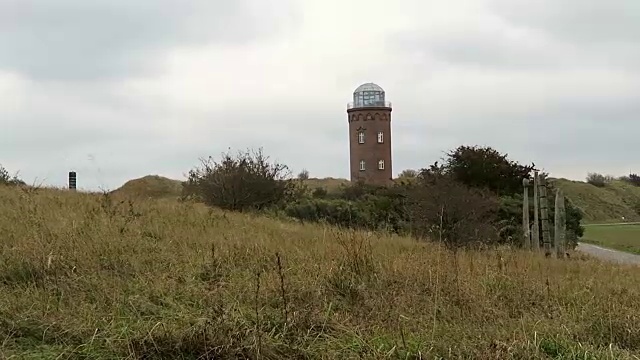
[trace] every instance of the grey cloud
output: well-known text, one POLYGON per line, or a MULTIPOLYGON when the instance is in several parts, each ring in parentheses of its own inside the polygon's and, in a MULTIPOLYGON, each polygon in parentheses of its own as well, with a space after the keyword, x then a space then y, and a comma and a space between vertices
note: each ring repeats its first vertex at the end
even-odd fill
POLYGON ((550 0, 536 1, 514 0, 495 0, 491 9, 504 18, 519 26, 534 28, 569 42, 580 42, 590 44, 608 42, 616 43, 640 41, 640 2, 633 0, 550 0))
POLYGON ((636 71, 640 70, 640 6, 640 2, 633 0, 613 0, 609 1, 589 0, 549 0, 539 1, 509 0, 494 0, 491 10, 514 27, 536 31, 548 37, 550 43, 555 42, 556 58, 567 57, 573 49, 575 56, 569 56, 571 62, 576 66, 600 65, 636 71))
POLYGON ((548 45, 525 43, 521 40, 509 38, 500 31, 485 29, 479 26, 469 31, 440 34, 436 33, 410 33, 398 34, 393 37, 394 48, 399 48, 416 54, 421 57, 429 57, 441 62, 460 64, 483 67, 494 67, 519 69, 526 68, 552 68, 560 65, 571 66, 570 59, 549 52, 548 45))
POLYGON ((220 44, 243 43, 259 38, 272 35, 287 19, 287 12, 258 12, 249 5, 260 4, 253 0, 218 1, 204 0, 135 0, 94 0, 90 1, 76 0, 2 0, 0 4, 0 68, 14 70, 36 79, 91 79, 142 74, 155 71, 149 58, 156 56, 166 47, 208 43, 213 42, 220 44))
POLYGON ((582 68, 601 66, 640 70, 640 2, 633 0, 546 0, 538 1, 516 0, 492 0, 486 10, 490 15, 478 18, 459 29, 434 30, 426 32, 411 32, 396 34, 389 39, 394 48, 425 58, 431 58, 447 63, 514 70, 528 69, 535 70, 582 68))

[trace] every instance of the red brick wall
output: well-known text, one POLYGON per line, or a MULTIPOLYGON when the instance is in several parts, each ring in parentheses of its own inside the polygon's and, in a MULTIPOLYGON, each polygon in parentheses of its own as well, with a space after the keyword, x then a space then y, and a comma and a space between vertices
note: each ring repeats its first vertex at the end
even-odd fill
POLYGON ((371 107, 367 108, 348 109, 350 154, 350 166, 351 182, 360 179, 372 184, 385 185, 392 182, 391 124, 391 108, 377 107, 371 107), (365 141, 363 145, 358 142, 358 135, 359 129, 363 129, 365 136, 365 141), (384 170, 378 170, 378 160, 384 160, 384 170), (378 143, 378 132, 383 131, 383 143, 378 143), (365 171, 360 171, 360 161, 365 160, 365 171))

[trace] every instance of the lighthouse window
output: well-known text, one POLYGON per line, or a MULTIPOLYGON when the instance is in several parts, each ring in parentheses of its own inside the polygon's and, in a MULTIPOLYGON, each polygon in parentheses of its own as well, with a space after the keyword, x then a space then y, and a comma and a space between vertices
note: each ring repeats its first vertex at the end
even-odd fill
POLYGON ((365 161, 363 160, 361 160, 359 166, 360 164, 360 171, 364 171, 365 169, 365 161))
POLYGON ((378 132, 377 141, 379 143, 383 143, 383 132, 378 132))
POLYGON ((363 144, 364 144, 365 140, 365 135, 364 131, 359 131, 358 134, 358 143, 363 144))

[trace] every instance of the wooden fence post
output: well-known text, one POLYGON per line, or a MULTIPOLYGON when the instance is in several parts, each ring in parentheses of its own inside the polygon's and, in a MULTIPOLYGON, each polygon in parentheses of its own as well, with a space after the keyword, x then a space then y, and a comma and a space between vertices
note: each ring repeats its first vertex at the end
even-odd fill
POLYGON ((561 190, 558 188, 556 191, 555 205, 554 220, 554 245, 557 258, 564 258, 565 254, 566 225, 566 216, 564 196, 561 190))
POLYGON ((528 188, 530 184, 530 180, 527 178, 523 178, 523 186, 524 190, 523 197, 523 233, 524 241, 523 245, 526 250, 531 250, 531 238, 530 229, 529 198, 529 193, 528 188))
POLYGON ((544 246, 545 256, 551 256, 551 242, 549 230, 548 207, 548 203, 546 182, 546 178, 543 174, 540 177, 540 192, 540 206, 542 234, 543 242, 544 246))
POLYGON ((539 203, 540 205, 539 183, 540 181, 538 171, 534 171, 533 194, 534 210, 534 214, 533 223, 531 231, 531 238, 532 248, 535 252, 540 250, 539 217, 539 203))

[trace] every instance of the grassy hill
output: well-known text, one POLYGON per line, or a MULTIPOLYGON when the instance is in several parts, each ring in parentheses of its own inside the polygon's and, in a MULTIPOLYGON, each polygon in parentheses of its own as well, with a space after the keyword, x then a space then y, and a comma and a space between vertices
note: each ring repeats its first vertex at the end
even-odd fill
POLYGON ((366 358, 583 359, 609 358, 629 359, 640 353, 639 268, 617 266, 575 256, 565 261, 504 249, 452 254, 436 244, 401 237, 342 230, 315 224, 301 224, 259 216, 226 213, 195 204, 167 199, 133 201, 133 207, 101 195, 42 189, 24 190, 0 187, 0 334, 0 358, 40 359, 67 358, 115 359, 126 358, 194 359, 198 358, 327 359, 366 358))
POLYGON ((339 189, 341 185, 346 185, 350 184, 350 180, 339 178, 334 178, 328 177, 330 178, 311 178, 307 179, 303 182, 310 190, 314 190, 314 189, 319 187, 323 188, 329 192, 333 192, 339 189))
POLYGON ((549 179, 558 187, 563 190, 568 198, 579 208, 583 211, 585 223, 590 223, 621 222, 623 217, 628 221, 640 221, 640 188, 622 181, 613 181, 602 188, 584 182, 574 181, 563 179, 549 179))
POLYGON ((140 178, 127 181, 124 185, 112 192, 114 195, 123 196, 130 198, 179 198, 182 192, 182 183, 183 182, 156 175, 150 175, 140 178))

